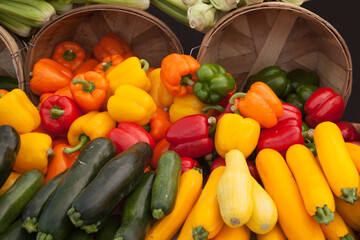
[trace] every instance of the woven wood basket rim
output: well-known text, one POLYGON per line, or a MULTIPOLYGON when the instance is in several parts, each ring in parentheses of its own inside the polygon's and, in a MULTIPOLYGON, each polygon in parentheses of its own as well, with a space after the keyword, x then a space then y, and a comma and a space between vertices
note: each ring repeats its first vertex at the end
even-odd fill
POLYGON ((29 65, 32 55, 32 51, 35 46, 39 38, 50 28, 55 24, 60 21, 66 18, 70 17, 79 13, 83 13, 97 11, 112 11, 128 13, 145 19, 159 27, 173 42, 179 53, 183 53, 184 51, 182 45, 177 37, 169 27, 163 22, 160 19, 145 11, 131 7, 117 5, 107 4, 94 4, 96 5, 83 6, 76 8, 70 10, 52 20, 42 27, 32 38, 29 44, 28 52, 26 56, 25 63, 25 73, 29 73, 31 69, 29 65))
POLYGON ((25 90, 24 69, 24 65, 26 48, 25 43, 15 36, 15 35, 11 33, 1 26, 0 27, 0 41, 2 41, 3 42, 10 53, 10 57, 12 58, 13 67, 14 67, 17 78, 18 79, 19 89, 24 90, 25 90))
POLYGON ((230 12, 221 18, 214 26, 210 31, 206 33, 201 44, 197 58, 200 63, 213 37, 218 31, 222 31, 222 29, 226 24, 230 22, 239 15, 258 10, 271 9, 286 10, 293 11, 310 16, 312 18, 328 29, 340 45, 346 61, 346 69, 347 74, 346 79, 346 84, 344 90, 344 101, 347 102, 350 96, 352 88, 353 72, 351 55, 347 45, 344 39, 334 27, 324 19, 316 14, 307 9, 303 7, 287 3, 281 2, 264 2, 262 3, 254 4, 239 8, 230 12))

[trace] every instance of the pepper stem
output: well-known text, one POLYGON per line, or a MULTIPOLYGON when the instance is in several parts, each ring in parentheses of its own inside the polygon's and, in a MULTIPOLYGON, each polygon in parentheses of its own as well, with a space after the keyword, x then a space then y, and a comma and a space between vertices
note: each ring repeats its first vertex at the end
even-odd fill
POLYGON ((95 90, 95 86, 94 82, 83 80, 85 79, 79 79, 75 78, 72 80, 72 84, 82 84, 82 89, 83 87, 84 92, 91 93, 95 90))
POLYGON ((210 126, 210 128, 208 130, 208 134, 210 134, 214 133, 216 129, 216 125, 217 121, 215 117, 211 116, 208 118, 208 123, 210 126))
POLYGON ((229 99, 229 103, 231 104, 235 104, 235 99, 240 98, 242 98, 246 96, 246 93, 240 92, 233 94, 231 98, 229 99))
POLYGON ((193 235, 193 239, 196 240, 205 240, 209 239, 207 237, 209 234, 209 232, 205 230, 205 229, 201 224, 199 227, 193 228, 193 232, 192 230, 193 235))
POLYGON ((302 134, 303 138, 310 139, 308 140, 313 140, 313 137, 314 129, 310 128, 312 129, 306 130, 308 131, 303 131, 302 134))
POLYGON ((339 240, 355 240, 351 234, 349 233, 344 236, 339 238, 341 239, 339 240))
POLYGON ((53 149, 51 148, 50 147, 47 151, 47 157, 50 158, 55 156, 55 153, 53 149))
POLYGON ((319 223, 325 224, 327 226, 330 222, 334 221, 335 213, 330 210, 326 204, 322 207, 317 207, 317 211, 316 212, 314 216, 313 214, 314 219, 319 223))
POLYGON ((102 63, 103 68, 103 72, 106 72, 112 65, 112 61, 110 61, 108 62, 102 63))
POLYGON ((4 95, 0 93, 0 98, 4 97, 2 96, 4 95))
POLYGON ((195 167, 193 169, 201 173, 202 175, 203 173, 203 169, 195 167))
POLYGON ((354 204, 355 201, 359 200, 359 196, 357 194, 357 189, 356 187, 354 188, 342 188, 341 190, 342 194, 339 198, 351 204, 354 204))
POLYGON ((90 139, 87 135, 83 134, 82 133, 79 137, 80 143, 79 141, 78 145, 74 146, 73 148, 65 147, 63 151, 64 153, 69 154, 73 153, 79 150, 89 141, 90 141, 90 139))
POLYGON ((219 105, 209 105, 205 106, 205 107, 201 109, 202 113, 206 113, 208 111, 212 109, 216 110, 222 113, 223 112, 225 111, 225 108, 219 105))
POLYGON ((65 60, 68 61, 73 61, 76 57, 76 55, 74 51, 72 50, 66 50, 63 55, 62 55, 65 60))
POLYGON ((146 73, 149 68, 149 63, 144 59, 140 59, 140 61, 142 68, 146 73))
POLYGON ((194 85, 194 81, 191 79, 191 75, 189 74, 184 76, 183 76, 180 82, 180 85, 184 86, 191 85, 189 86, 194 85))
POLYGON ((58 119, 59 117, 64 115, 65 111, 60 108, 60 107, 56 105, 54 106, 50 109, 50 117, 54 119, 58 119))

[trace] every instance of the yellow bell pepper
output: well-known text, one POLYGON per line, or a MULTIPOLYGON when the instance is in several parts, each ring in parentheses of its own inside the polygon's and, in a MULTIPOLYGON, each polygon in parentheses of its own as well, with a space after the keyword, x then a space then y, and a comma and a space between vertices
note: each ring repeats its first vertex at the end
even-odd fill
POLYGON ((213 112, 213 110, 208 110, 205 114, 201 111, 207 105, 203 103, 193 94, 189 94, 182 97, 175 97, 174 99, 174 103, 171 105, 169 110, 170 120, 172 123, 183 117, 191 115, 202 114, 209 118, 213 112))
POLYGON ((109 113, 112 118, 118 122, 125 122, 123 121, 131 122, 135 122, 141 126, 146 125, 155 114, 157 108, 155 103, 151 96, 148 93, 141 89, 131 85, 120 85, 116 90, 113 96, 109 98, 107 107, 109 113))
POLYGON ((259 137, 260 131, 260 126, 258 122, 250 118, 244 118, 237 114, 229 113, 223 115, 220 119, 217 124, 215 135, 215 146, 216 150, 221 157, 225 158, 225 154, 232 149, 236 149, 242 152, 246 158, 253 152, 257 145, 259 137))
POLYGON ((20 134, 20 149, 15 161, 14 170, 19 173, 24 173, 32 169, 37 169, 41 170, 45 174, 47 171, 48 161, 48 157, 51 157, 53 153, 52 148, 52 138, 48 134, 42 133, 32 132, 30 133, 20 134))
POLYGON ((0 196, 2 196, 13 184, 20 175, 21 177, 21 173, 11 172, 9 176, 3 185, 0 189, 0 196))
POLYGON ((151 82, 151 88, 149 92, 150 95, 154 100, 158 108, 162 108, 169 107, 174 101, 174 95, 168 92, 166 88, 162 82, 160 75, 161 68, 157 68, 152 71, 148 74, 148 76, 151 82))
POLYGON ((64 152, 68 154, 78 151, 89 141, 101 137, 105 137, 108 132, 113 128, 116 127, 116 122, 111 118, 109 113, 105 111, 105 112, 92 111, 76 119, 71 125, 68 132, 67 137, 68 141, 70 145, 75 146, 72 148, 65 147, 64 152))
POLYGON ((149 64, 145 60, 134 57, 130 57, 125 60, 116 66, 106 75, 109 85, 111 92, 114 93, 117 87, 121 86, 119 85, 129 84, 142 89, 147 92, 151 89, 151 82, 146 73, 147 69, 149 68, 149 64))
POLYGON ((25 92, 19 89, 15 89, 0 98, 0 125, 11 125, 17 130, 19 134, 31 132, 40 126, 41 120, 39 112, 29 99, 25 93, 25 92))

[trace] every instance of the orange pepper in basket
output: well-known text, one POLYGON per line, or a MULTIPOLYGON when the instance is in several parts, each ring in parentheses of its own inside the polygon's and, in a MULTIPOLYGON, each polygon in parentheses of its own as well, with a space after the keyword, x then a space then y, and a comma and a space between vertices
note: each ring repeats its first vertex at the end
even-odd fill
POLYGON ((116 66, 125 60, 125 59, 122 55, 116 54, 112 55, 110 55, 105 57, 101 63, 98 63, 94 69, 94 71, 104 76, 109 72, 116 66))
POLYGON ((0 98, 6 94, 8 93, 8 91, 4 89, 0 89, 0 98))
POLYGON ((63 66, 73 71, 81 64, 84 62, 85 54, 85 52, 83 48, 78 44, 74 42, 70 41, 65 41, 56 45, 52 57, 52 59, 56 61, 63 66))
POLYGON ((107 33, 99 39, 99 43, 94 46, 93 51, 95 57, 99 62, 103 61, 104 58, 110 55, 118 54, 123 56, 131 52, 131 47, 119 36, 115 34, 111 33, 107 33))
POLYGON ((74 75, 81 74, 79 73, 84 73, 88 71, 94 71, 95 67, 100 63, 95 59, 92 58, 85 61, 76 68, 73 72, 74 75))

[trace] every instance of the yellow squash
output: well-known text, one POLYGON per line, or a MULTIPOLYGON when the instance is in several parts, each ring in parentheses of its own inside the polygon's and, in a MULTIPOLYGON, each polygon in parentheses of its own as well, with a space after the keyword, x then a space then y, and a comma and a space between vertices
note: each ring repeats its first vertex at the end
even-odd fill
POLYGON ((12 172, 11 172, 9 176, 3 185, 2 187, 1 185, 0 192, 0 196, 1 196, 11 187, 18 177, 22 176, 21 175, 20 173, 12 172))
POLYGON ((360 202, 356 201, 353 205, 341 200, 337 197, 335 197, 336 210, 341 216, 346 223, 353 229, 357 231, 360 231, 360 202))
POLYGON ((360 146, 353 143, 347 142, 346 141, 345 145, 348 152, 359 173, 360 173, 360 146))
POLYGON ((194 212, 191 218, 191 223, 193 230, 193 239, 204 239, 200 237, 207 236, 208 239, 211 239, 217 235, 220 231, 224 223, 221 216, 218 202, 217 197, 217 186, 222 175, 225 169, 225 166, 220 166, 212 171, 198 200, 193 210, 194 212))
POLYGON ((250 219, 253 208, 252 185, 251 176, 244 156, 238 149, 234 149, 225 154, 225 159, 226 165, 225 170, 217 186, 217 197, 219 204, 222 218, 227 225, 231 227, 239 227, 246 223, 250 219))
POLYGON ((295 144, 289 148, 286 154, 286 160, 289 167, 296 180, 298 186, 307 211, 318 222, 327 225, 334 220, 335 203, 332 191, 317 161, 311 151, 306 146, 299 144, 295 144))
POLYGON ((279 224, 276 224, 274 228, 269 232, 265 234, 258 234, 257 236, 257 240, 287 240, 287 239, 280 227, 279 224))
POLYGON ((279 223, 287 238, 293 240, 302 240, 306 239, 317 240, 321 240, 325 239, 320 227, 313 217, 308 214, 305 207, 298 187, 293 176, 284 159, 279 152, 272 149, 263 149, 258 154, 256 158, 256 166, 266 191, 274 201, 278 210, 279 223))
POLYGON ((192 231, 193 231, 192 224, 192 217, 194 213, 194 210, 196 203, 195 204, 188 215, 185 221, 185 222, 181 228, 181 230, 177 239, 178 240, 193 240, 192 231))
POLYGON ((359 185, 359 174, 347 150, 341 131, 338 126, 334 123, 326 121, 319 124, 315 127, 314 134, 314 140, 320 164, 327 180, 334 194, 343 200, 353 204, 359 197, 357 194, 357 188, 359 185))
POLYGON ((251 231, 257 234, 264 234, 269 232, 273 229, 276 224, 278 219, 278 215, 277 208, 273 200, 260 184, 251 176, 252 182, 252 195, 254 202, 253 210, 250 218, 246 225, 251 231))
POLYGON ((327 226, 323 224, 320 225, 323 232, 327 240, 339 240, 339 239, 343 240, 347 240, 354 239, 355 236, 354 236, 350 233, 349 228, 344 221, 340 215, 336 212, 335 211, 335 216, 334 221, 329 223, 327 226))
POLYGON ((230 227, 225 224, 224 224, 220 232, 219 233, 213 240, 249 240, 251 235, 250 230, 244 225, 240 227, 234 228, 230 227))
POLYGON ((180 178, 179 188, 176 199, 174 208, 171 213, 160 220, 155 222, 151 228, 145 240, 170 240, 176 233, 184 222, 201 192, 202 186, 203 177, 201 173, 194 169, 190 169, 182 174, 180 178))

